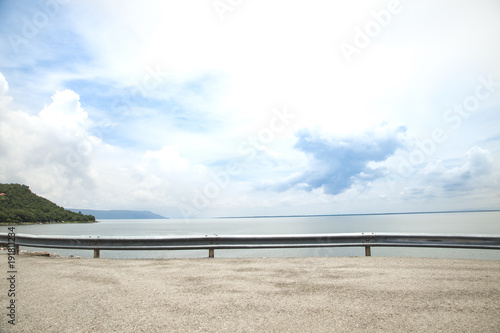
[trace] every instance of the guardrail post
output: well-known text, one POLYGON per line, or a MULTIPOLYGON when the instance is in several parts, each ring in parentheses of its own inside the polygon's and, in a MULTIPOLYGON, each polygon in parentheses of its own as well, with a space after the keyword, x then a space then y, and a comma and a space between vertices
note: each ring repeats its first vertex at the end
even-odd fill
POLYGON ((214 248, 209 248, 209 258, 214 258, 214 248))
POLYGON ((100 258, 100 250, 98 249, 94 249, 94 258, 100 258))
POLYGON ((19 255, 20 250, 19 245, 15 245, 15 255, 19 255))
POLYGON ((371 247, 369 246, 365 246, 365 256, 371 256, 371 247))

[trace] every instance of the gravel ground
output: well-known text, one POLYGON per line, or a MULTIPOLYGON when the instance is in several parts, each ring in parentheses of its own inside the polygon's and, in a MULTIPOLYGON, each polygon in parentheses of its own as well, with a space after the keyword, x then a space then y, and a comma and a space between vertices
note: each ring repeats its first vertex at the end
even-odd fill
MULTIPOLYGON (((500 261, 443 259, 370 257, 324 258, 178 259, 144 260, 83 259, 39 257, 21 255, 16 257, 16 326, 7 323, 9 280, 1 278, 1 332, 218 332, 500 332, 500 261)), ((2 256, 4 274, 7 278, 7 256, 2 256)))

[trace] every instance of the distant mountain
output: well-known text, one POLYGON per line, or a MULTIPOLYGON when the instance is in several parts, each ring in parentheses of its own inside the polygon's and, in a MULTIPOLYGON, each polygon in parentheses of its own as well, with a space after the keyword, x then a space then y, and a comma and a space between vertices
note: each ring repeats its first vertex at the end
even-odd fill
POLYGON ((33 193, 27 185, 15 184, 0 184, 0 223, 5 224, 14 224, 26 222, 30 223, 73 222, 95 222, 95 217, 91 215, 87 215, 79 214, 63 208, 48 200, 33 193))
POLYGON ((120 210, 102 210, 80 209, 68 209, 74 212, 80 212, 83 214, 90 214, 96 217, 96 219, 167 219, 167 218, 149 211, 120 210))

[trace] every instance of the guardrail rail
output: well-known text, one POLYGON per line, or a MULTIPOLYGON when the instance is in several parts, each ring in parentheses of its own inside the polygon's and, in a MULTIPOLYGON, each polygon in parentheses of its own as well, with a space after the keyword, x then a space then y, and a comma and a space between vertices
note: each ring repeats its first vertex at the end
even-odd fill
MULTIPOLYGON (((108 236, 104 237, 96 236, 61 236, 16 234, 14 243, 17 255, 19 251, 19 246, 45 248, 74 249, 94 250, 94 258, 100 258, 100 250, 192 250, 209 249, 209 257, 214 257, 214 249, 241 249, 286 248, 339 247, 365 247, 365 256, 371 256, 371 247, 425 247, 448 248, 491 249, 500 249, 500 236, 480 235, 436 234, 356 233, 333 233, 327 234, 233 235, 177 236, 156 236, 142 237, 130 236, 126 237, 108 236)), ((8 233, 0 233, 0 244, 8 244, 8 233)))

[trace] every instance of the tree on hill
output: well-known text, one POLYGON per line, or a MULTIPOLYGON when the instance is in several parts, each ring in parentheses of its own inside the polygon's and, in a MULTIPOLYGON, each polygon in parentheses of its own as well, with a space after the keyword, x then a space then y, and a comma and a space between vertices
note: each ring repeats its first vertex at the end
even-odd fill
POLYGON ((13 184, 0 184, 0 222, 7 223, 34 222, 48 223, 49 222, 84 222, 95 221, 95 217, 91 215, 84 215, 80 213, 72 212, 61 207, 44 198, 32 193, 27 185, 13 184))

